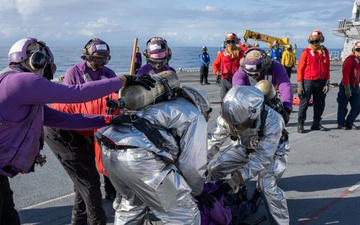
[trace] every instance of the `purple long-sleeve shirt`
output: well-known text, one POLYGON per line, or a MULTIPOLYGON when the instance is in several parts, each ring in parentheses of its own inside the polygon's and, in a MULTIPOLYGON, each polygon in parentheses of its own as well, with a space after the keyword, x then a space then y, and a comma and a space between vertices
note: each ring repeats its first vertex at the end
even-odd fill
POLYGON ((153 68, 151 64, 149 63, 148 63, 143 66, 137 71, 136 75, 138 75, 151 74, 149 75, 160 73, 160 72, 169 70, 175 73, 176 73, 176 70, 168 65, 166 65, 161 69, 157 69, 153 68))
POLYGON ((112 70, 109 68, 105 66, 99 70, 95 71, 91 70, 86 64, 86 61, 79 63, 69 68, 66 73, 63 82, 63 84, 82 84, 86 82, 94 81, 98 80, 111 78, 116 77, 116 73, 112 70))
POLYGON ((256 80, 248 77, 241 67, 237 70, 232 79, 233 86, 242 85, 251 86, 255 86, 256 82, 265 79, 271 81, 274 86, 278 86, 280 94, 280 98, 284 106, 285 107, 291 110, 293 102, 293 94, 290 80, 284 67, 282 64, 274 60, 273 59, 270 68, 266 71, 265 75, 256 80))
POLYGON ((19 68, 13 67, 16 71, 7 75, 0 75, 0 153, 0 174, 8 176, 14 176, 2 169, 9 166, 14 172, 28 172, 34 162, 36 157, 40 150, 40 146, 39 141, 43 134, 43 125, 65 129, 77 130, 92 129, 106 125, 103 116, 88 116, 77 114, 69 114, 51 109, 45 105, 53 102, 64 103, 75 103, 88 101, 99 98, 105 95, 118 90, 123 86, 119 78, 114 78, 91 82, 81 85, 65 85, 54 83, 35 73, 19 71, 19 68), (14 157, 16 152, 26 153, 26 158, 22 155, 14 157))

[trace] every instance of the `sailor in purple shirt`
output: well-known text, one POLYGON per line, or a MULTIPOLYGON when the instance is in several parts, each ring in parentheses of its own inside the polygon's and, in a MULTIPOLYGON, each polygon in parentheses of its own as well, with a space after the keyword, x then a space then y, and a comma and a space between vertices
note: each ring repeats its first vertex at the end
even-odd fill
POLYGON ((0 218, 1 224, 8 224, 17 225, 21 223, 13 201, 13 193, 10 187, 8 177, 12 177, 20 173, 28 173, 34 171, 34 165, 37 161, 41 166, 46 160, 39 154, 43 144, 43 126, 55 127, 63 129, 73 129, 86 130, 105 126, 105 117, 100 116, 77 114, 69 114, 48 108, 47 103, 73 103, 89 101, 118 90, 124 85, 131 85, 142 84, 147 88, 154 87, 154 80, 146 76, 141 77, 123 76, 77 85, 68 86, 51 82, 56 69, 52 53, 45 43, 34 38, 23 38, 16 42, 11 48, 8 55, 8 62, 9 66, 0 72, 0 191, 0 218))
POLYGON ((214 207, 211 209, 204 207, 200 210, 201 214, 201 225, 237 225, 241 223, 245 219, 249 216, 257 211, 259 207, 261 201, 260 192, 256 189, 255 189, 251 199, 246 202, 242 202, 242 201, 237 194, 225 193, 227 194, 222 193, 220 189, 220 185, 215 183, 204 183, 204 191, 212 195, 216 199, 214 203, 214 207))
POLYGON ((171 50, 168 46, 166 40, 160 37, 154 37, 150 39, 149 39, 146 44, 146 49, 143 53, 146 59, 147 63, 143 66, 137 71, 136 75, 139 75, 150 74, 150 75, 159 73, 163 71, 169 70, 175 73, 176 73, 176 70, 168 65, 169 60, 171 59, 171 54, 172 56, 171 50))
MULTIPOLYGON (((283 104, 285 111, 283 117, 289 117, 292 109, 293 99, 293 94, 290 80, 283 65, 275 60, 273 60, 267 55, 265 51, 260 48, 253 47, 248 49, 245 53, 243 58, 240 63, 240 67, 234 75, 232 81, 233 86, 242 85, 250 86, 254 86, 258 81, 266 79, 270 81, 273 85, 278 87, 280 94, 280 98, 283 104)), ((284 118, 285 121, 289 119, 284 118)))

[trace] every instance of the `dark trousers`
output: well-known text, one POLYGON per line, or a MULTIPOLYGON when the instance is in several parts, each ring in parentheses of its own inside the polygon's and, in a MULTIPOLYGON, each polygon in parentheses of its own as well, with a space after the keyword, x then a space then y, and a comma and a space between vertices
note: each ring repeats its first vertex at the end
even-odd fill
POLYGON ((238 197, 232 194, 225 194, 224 197, 224 205, 228 206, 231 210, 232 214, 232 219, 229 225, 237 225, 244 220, 249 216, 255 212, 256 207, 254 203, 250 201, 239 203, 238 202, 238 197))
POLYGON ((221 101, 222 101, 227 92, 232 88, 232 81, 225 79, 221 79, 220 88, 220 95, 221 101))
POLYGON ((100 177, 95 164, 95 158, 93 138, 87 138, 73 131, 53 129, 44 126, 45 138, 46 142, 70 177, 74 184, 75 198, 73 208, 73 215, 74 221, 81 221, 81 222, 72 224, 84 224, 82 222, 85 218, 85 224, 91 225, 99 225, 106 224, 106 215, 102 205, 102 199, 100 177))
POLYGON ((203 84, 208 83, 208 67, 206 66, 201 66, 200 69, 200 83, 202 83, 203 84))
POLYGON ((339 85, 339 90, 337 100, 338 104, 337 123, 338 125, 343 126, 345 125, 349 128, 351 128, 354 122, 359 114, 360 110, 360 96, 359 85, 354 86, 350 86, 352 96, 349 99, 345 94, 345 89, 341 82, 339 85), (351 107, 349 114, 348 115, 348 111, 347 106, 349 102, 351 107))
POLYGON ((288 75, 289 79, 290 79, 292 71, 292 67, 290 67, 284 66, 288 75))
POLYGON ((19 216, 15 208, 15 205, 13 199, 13 192, 10 187, 9 181, 7 176, 1 175, 0 176, 0 225, 20 225, 20 221, 19 216))
POLYGON ((298 113, 298 120, 306 120, 306 114, 308 107, 308 103, 311 98, 312 95, 313 99, 313 107, 314 113, 313 120, 314 118, 314 123, 318 123, 320 122, 322 118, 321 117, 323 113, 325 106, 325 100, 326 94, 323 93, 322 90, 326 83, 326 80, 323 80, 320 79, 316 80, 304 80, 303 83, 305 94, 301 95, 299 95, 300 103, 298 113))

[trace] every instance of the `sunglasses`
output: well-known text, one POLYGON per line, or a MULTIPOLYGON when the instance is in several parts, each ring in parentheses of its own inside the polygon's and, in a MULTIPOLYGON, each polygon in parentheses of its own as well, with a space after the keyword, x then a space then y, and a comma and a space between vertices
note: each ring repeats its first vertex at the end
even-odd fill
POLYGON ((360 52, 360 48, 356 48, 355 50, 356 52, 360 52))
POLYGON ((320 42, 320 39, 315 39, 317 40, 310 40, 309 43, 312 44, 316 44, 320 42))
POLYGON ((232 40, 227 40, 226 43, 229 44, 234 44, 236 42, 235 39, 230 39, 232 40))

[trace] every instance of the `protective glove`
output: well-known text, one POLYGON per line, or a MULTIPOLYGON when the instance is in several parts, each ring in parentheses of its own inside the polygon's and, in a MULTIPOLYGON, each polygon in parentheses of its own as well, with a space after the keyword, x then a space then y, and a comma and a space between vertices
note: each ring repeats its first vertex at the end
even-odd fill
POLYGON ((218 74, 216 79, 216 83, 220 85, 221 80, 221 76, 222 75, 218 74))
POLYGON ((124 75, 124 76, 126 79, 126 86, 136 85, 140 85, 147 89, 147 90, 151 90, 151 88, 155 87, 155 82, 156 82, 150 75, 146 74, 140 76, 132 75, 124 75))
POLYGON ((302 82, 298 82, 298 86, 297 93, 298 95, 302 95, 305 94, 304 88, 303 87, 303 83, 302 82))
POLYGON ((327 80, 324 87, 323 87, 322 91, 324 94, 328 93, 330 85, 330 82, 331 81, 327 80))
POLYGON ((346 84, 345 86, 344 84, 345 91, 345 95, 349 98, 352 96, 350 86, 350 84, 346 84))
POLYGON ((222 182, 217 182, 217 184, 220 184, 219 188, 211 193, 214 196, 218 198, 219 198, 224 194, 228 193, 231 189, 232 190, 231 186, 226 182, 220 181, 222 182))
POLYGON ((46 157, 45 155, 38 154, 38 155, 35 160, 35 162, 36 164, 41 166, 41 167, 47 162, 46 157))
POLYGON ((284 108, 281 112, 281 114, 284 120, 285 124, 285 125, 289 122, 289 118, 290 116, 291 110, 287 108, 284 108))
POLYGON ((194 198, 199 202, 199 209, 202 210, 203 210, 204 205, 206 206, 208 210, 210 210, 214 208, 214 206, 215 198, 211 195, 203 191, 200 195, 199 195, 194 198))

